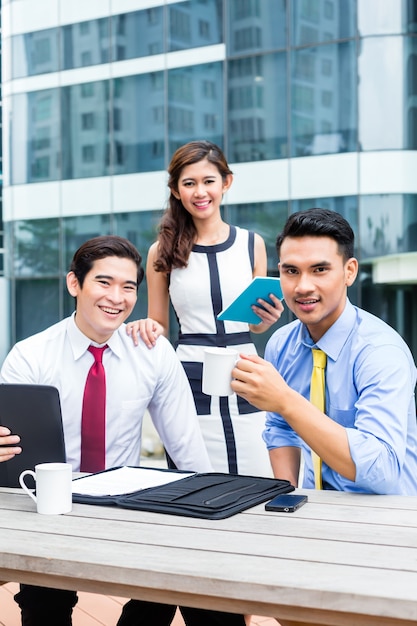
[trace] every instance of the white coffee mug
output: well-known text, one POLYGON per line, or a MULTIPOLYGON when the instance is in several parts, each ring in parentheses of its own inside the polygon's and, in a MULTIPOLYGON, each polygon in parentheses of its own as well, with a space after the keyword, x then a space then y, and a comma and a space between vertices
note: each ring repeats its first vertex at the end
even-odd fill
POLYGON ((203 366, 202 391, 205 395, 220 396, 228 396, 234 393, 231 387, 232 376, 232 372, 238 358, 238 351, 227 348, 214 347, 204 349, 203 366))
POLYGON ((37 506, 37 512, 41 514, 61 514, 70 512, 72 508, 72 465, 69 463, 42 463, 35 466, 35 471, 29 470, 25 470, 20 474, 19 481, 22 488, 35 502, 37 506), (32 476, 36 483, 36 496, 34 489, 30 489, 25 483, 25 477, 29 475, 32 476))

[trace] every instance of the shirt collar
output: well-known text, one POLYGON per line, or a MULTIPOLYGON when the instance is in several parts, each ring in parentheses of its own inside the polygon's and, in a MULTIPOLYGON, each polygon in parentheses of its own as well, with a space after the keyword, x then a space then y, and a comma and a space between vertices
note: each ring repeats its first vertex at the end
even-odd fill
POLYGON ((300 330, 300 341, 305 345, 310 348, 316 347, 322 350, 334 361, 336 361, 346 342, 353 329, 356 317, 355 309, 347 298, 345 307, 342 313, 336 321, 320 339, 317 343, 314 343, 305 325, 301 325, 300 330))
MULTIPOLYGON (((68 338, 73 352, 74 360, 78 360, 88 349, 91 344, 97 345, 81 332, 75 322, 75 311, 68 320, 67 331, 68 338)), ((112 335, 106 343, 114 354, 120 357, 122 352, 122 341, 119 334, 119 329, 112 334, 112 335)), ((121 328, 124 328, 124 323, 121 328)))

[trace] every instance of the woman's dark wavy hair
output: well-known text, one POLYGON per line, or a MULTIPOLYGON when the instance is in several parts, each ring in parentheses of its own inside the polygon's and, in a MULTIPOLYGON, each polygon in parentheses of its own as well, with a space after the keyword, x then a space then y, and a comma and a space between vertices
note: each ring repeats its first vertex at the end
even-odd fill
POLYGON ((345 262, 354 256, 354 233, 349 223, 338 213, 334 211, 318 208, 312 208, 291 215, 284 226, 283 230, 278 236, 276 242, 276 248, 279 259, 280 257, 280 250, 283 240, 288 237, 296 238, 306 236, 327 236, 337 241, 339 253, 342 255, 345 262))
POLYGON ((205 159, 216 166, 224 182, 228 175, 232 174, 222 150, 215 144, 205 140, 188 142, 176 150, 168 167, 169 178, 168 186, 171 191, 168 201, 168 206, 163 215, 158 230, 158 249, 157 258, 154 264, 155 271, 169 273, 172 269, 186 267, 192 247, 196 238, 196 229, 190 215, 184 207, 181 201, 174 196, 173 191, 177 192, 179 179, 184 167, 201 161, 205 159))
POLYGON ((71 262, 70 271, 74 272, 80 286, 82 288, 87 273, 92 269, 93 265, 96 260, 108 257, 115 257, 131 259, 136 264, 137 270, 137 286, 139 287, 144 275, 144 271, 142 265, 142 258, 140 254, 133 244, 128 240, 122 237, 113 235, 103 235, 88 240, 83 244, 79 248, 75 253, 71 262))

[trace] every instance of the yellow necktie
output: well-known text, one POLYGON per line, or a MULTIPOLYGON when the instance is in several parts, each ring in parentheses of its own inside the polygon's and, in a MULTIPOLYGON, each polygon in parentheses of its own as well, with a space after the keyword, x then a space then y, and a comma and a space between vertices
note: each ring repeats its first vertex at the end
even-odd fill
MULTIPOLYGON (((322 411, 325 412, 325 371, 327 359, 327 355, 322 350, 316 349, 312 349, 313 359, 313 367, 310 386, 310 402, 322 411)), ((322 460, 312 449, 311 452, 315 481, 315 489, 322 489, 322 460)))

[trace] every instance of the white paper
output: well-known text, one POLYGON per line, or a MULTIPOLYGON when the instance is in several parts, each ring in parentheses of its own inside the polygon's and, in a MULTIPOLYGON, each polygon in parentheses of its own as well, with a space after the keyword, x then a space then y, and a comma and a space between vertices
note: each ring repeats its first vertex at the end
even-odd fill
POLYGON ((89 475, 73 481, 72 486, 72 492, 78 494, 96 496, 113 496, 130 493, 140 490, 165 484, 188 477, 195 473, 181 473, 148 469, 137 467, 123 467, 118 469, 101 473, 89 475))

